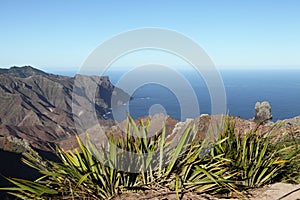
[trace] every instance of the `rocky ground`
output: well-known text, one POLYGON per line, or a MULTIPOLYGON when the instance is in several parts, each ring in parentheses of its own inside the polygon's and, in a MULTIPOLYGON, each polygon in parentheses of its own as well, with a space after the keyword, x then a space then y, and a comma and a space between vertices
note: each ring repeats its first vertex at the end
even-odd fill
MULTIPOLYGON (((276 184, 269 185, 262 188, 255 189, 251 191, 247 194, 242 194, 245 196, 233 197, 218 197, 206 194, 199 194, 192 192, 188 192, 179 196, 183 200, 220 200, 233 199, 238 200, 238 199, 261 200, 300 200, 300 185, 296 185, 281 183, 274 183, 276 184)), ((113 200, 119 200, 123 199, 130 200, 137 200, 135 199, 144 200, 172 200, 176 199, 176 195, 174 192, 158 191, 148 191, 150 192, 131 193, 123 194, 119 196, 114 197, 113 200)))
MULTIPOLYGON (((214 139, 217 135, 217 131, 220 131, 220 126, 224 125, 225 115, 217 115, 211 116, 205 114, 193 119, 188 119, 184 122, 180 122, 176 120, 169 116, 159 115, 160 114, 149 117, 144 117, 136 120, 136 123, 140 123, 142 120, 145 124, 150 118, 151 122, 149 133, 151 135, 160 130, 164 122, 166 126, 167 139, 172 140, 176 135, 180 135, 188 125, 195 125, 197 132, 197 137, 214 139)), ((235 124, 235 132, 242 134, 248 133, 257 127, 262 135, 272 127, 274 127, 274 131, 276 131, 278 138, 284 135, 288 134, 294 137, 300 138, 300 116, 293 118, 279 121, 275 122, 267 121, 263 124, 258 124, 252 120, 248 120, 244 119, 238 117, 230 116, 230 120, 232 120, 235 124)), ((86 132, 93 138, 101 143, 102 139, 101 138, 111 133, 116 136, 120 136, 124 135, 125 121, 121 123, 110 123, 106 120, 105 125, 101 126, 100 131, 103 133, 99 135, 99 126, 92 127, 86 132)), ((67 150, 76 147, 77 143, 76 138, 73 136, 59 141, 60 146, 67 150)), ((85 140, 85 134, 81 134, 81 139, 85 140)), ((100 124, 103 124, 103 121, 100 121, 100 124)))

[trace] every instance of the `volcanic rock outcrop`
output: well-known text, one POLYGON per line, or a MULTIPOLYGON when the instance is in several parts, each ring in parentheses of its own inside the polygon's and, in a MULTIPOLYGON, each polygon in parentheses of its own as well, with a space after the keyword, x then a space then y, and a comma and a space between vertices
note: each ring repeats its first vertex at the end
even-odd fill
POLYGON ((115 95, 118 102, 125 102, 129 100, 129 95, 120 89, 113 86, 107 77, 77 75, 73 77, 62 76, 50 74, 28 66, 24 67, 13 67, 9 69, 0 69, 0 148, 8 150, 14 141, 20 141, 20 145, 29 143, 33 146, 42 149, 47 149, 47 144, 52 143, 73 135, 78 132, 73 122, 79 117, 72 109, 72 106, 84 107, 86 102, 94 103, 94 110, 89 110, 85 109, 81 115, 88 116, 91 112, 96 113, 96 118, 100 120, 103 119, 103 115, 110 110, 112 96, 115 95), (91 95, 87 84, 77 84, 74 90, 74 84, 75 80, 80 83, 89 83, 95 86, 95 96, 91 95), (78 96, 77 100, 75 103, 73 98, 78 96))
POLYGON ((269 103, 270 102, 265 101, 263 102, 257 102, 255 105, 255 114, 254 121, 257 123, 267 122, 272 118, 271 111, 271 107, 269 103))

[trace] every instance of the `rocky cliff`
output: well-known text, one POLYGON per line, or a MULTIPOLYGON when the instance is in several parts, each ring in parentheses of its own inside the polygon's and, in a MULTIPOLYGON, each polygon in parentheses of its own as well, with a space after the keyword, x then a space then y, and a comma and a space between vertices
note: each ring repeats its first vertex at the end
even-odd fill
MULTIPOLYGON (((17 145, 29 144, 41 149, 47 149, 47 144, 52 143, 61 139, 74 135, 76 131, 74 124, 74 120, 77 116, 72 114, 72 97, 74 94, 74 80, 89 81, 94 83, 97 87, 96 95, 92 97, 88 94, 86 88, 77 88, 77 96, 80 92, 80 98, 89 102, 95 102, 95 112, 99 120, 103 119, 103 115, 107 112, 111 106, 111 98, 113 93, 118 93, 119 101, 126 101, 130 98, 126 93, 112 85, 108 77, 104 77, 77 75, 74 77, 60 76, 47 73, 29 66, 23 67, 13 67, 9 69, 0 69, 0 148, 8 150, 17 145)), ((76 102, 77 106, 83 106, 80 102, 76 102)))

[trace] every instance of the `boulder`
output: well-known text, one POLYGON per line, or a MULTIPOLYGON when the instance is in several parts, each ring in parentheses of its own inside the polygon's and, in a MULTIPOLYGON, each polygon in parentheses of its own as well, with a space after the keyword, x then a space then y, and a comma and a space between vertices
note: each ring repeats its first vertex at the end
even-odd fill
POLYGON ((271 107, 269 102, 265 101, 263 102, 257 102, 255 105, 255 113, 254 122, 259 123, 263 123, 265 124, 271 121, 269 120, 272 119, 271 111, 271 107))

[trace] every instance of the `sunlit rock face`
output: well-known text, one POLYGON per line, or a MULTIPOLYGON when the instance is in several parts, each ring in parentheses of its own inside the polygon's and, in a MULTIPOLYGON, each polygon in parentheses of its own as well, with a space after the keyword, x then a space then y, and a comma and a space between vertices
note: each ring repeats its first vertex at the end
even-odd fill
MULTIPOLYGON (((3 144, 8 151, 10 145, 18 139, 24 139, 33 146, 40 149, 48 149, 47 143, 54 143, 60 140, 74 135, 78 133, 78 129, 74 123, 76 119, 90 121, 88 116, 93 112, 97 120, 104 120, 103 115, 108 112, 111 106, 112 95, 116 95, 121 97, 120 101, 129 99, 128 95, 120 89, 112 85, 108 77, 77 75, 74 77, 61 76, 47 73, 29 66, 23 67, 13 67, 9 69, 0 69, 0 148, 4 149, 3 144), (75 79, 78 82, 89 83, 96 86, 95 94, 91 94, 87 84, 77 85, 77 89, 74 86, 75 79), (90 110, 85 106, 87 101, 94 107, 90 110), (78 108, 78 113, 74 112, 74 106, 78 108), (77 95, 79 97, 74 100, 77 95)), ((95 124, 87 124, 91 126, 95 124)))
POLYGON ((265 101, 263 102, 257 102, 255 105, 255 115, 254 120, 256 123, 260 123, 262 122, 266 123, 272 118, 271 111, 271 107, 269 102, 265 101))

